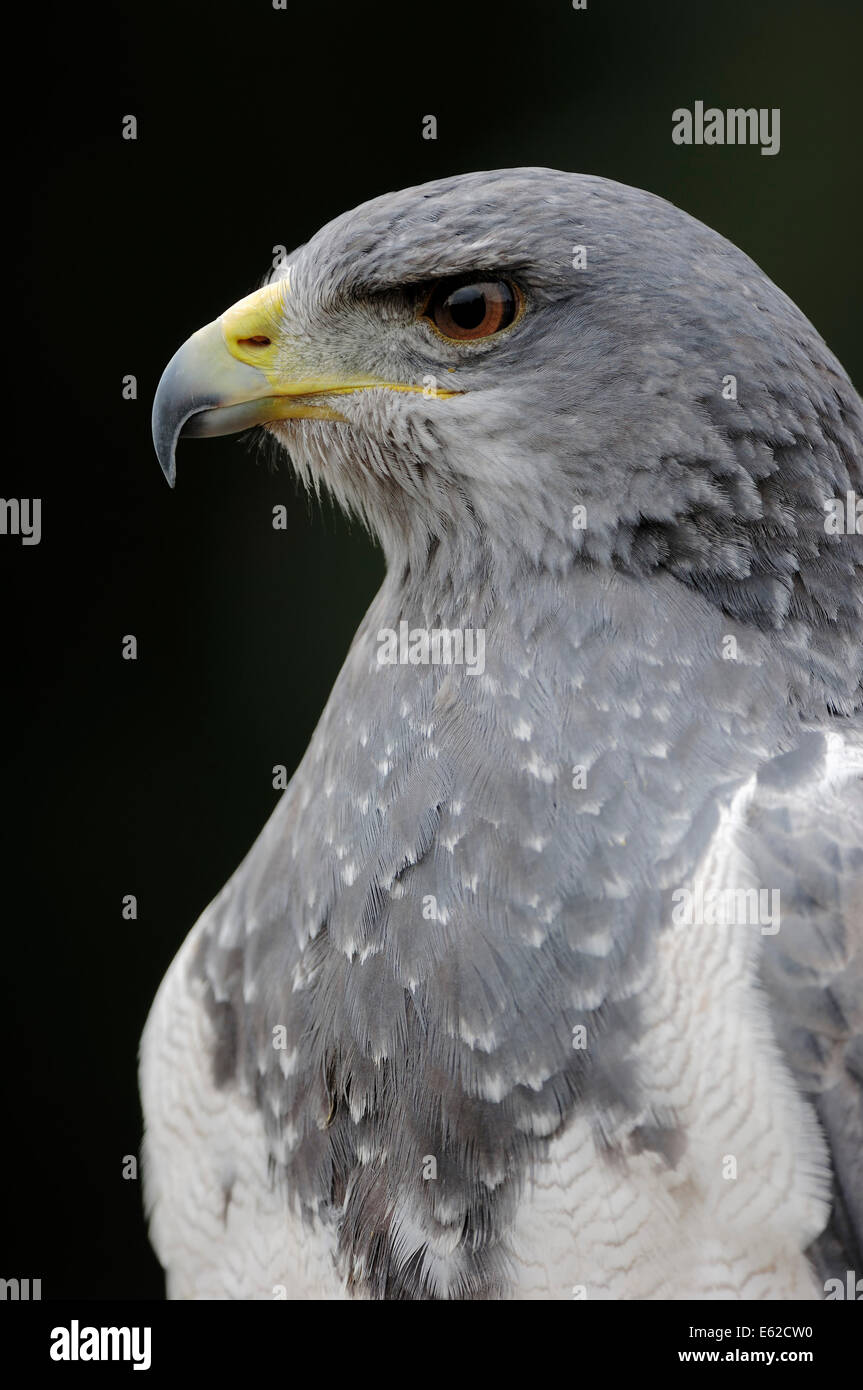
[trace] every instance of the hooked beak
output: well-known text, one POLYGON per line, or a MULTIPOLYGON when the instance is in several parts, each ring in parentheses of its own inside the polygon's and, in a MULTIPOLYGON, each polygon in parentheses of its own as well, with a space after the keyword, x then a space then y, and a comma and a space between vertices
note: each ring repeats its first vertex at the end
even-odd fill
MULTIPOLYGON (((176 476, 175 453, 178 438, 231 434, 272 421, 295 418, 345 419, 331 398, 365 389, 383 388, 397 391, 424 392, 424 387, 391 382, 360 373, 341 376, 320 371, 320 365, 304 359, 303 351, 287 339, 284 329, 290 286, 288 279, 264 287, 240 301, 213 322, 195 332, 172 357, 161 378, 153 402, 152 429, 157 457, 168 482, 173 488, 176 476)), ((425 394, 447 397, 458 393, 426 390, 425 394)))

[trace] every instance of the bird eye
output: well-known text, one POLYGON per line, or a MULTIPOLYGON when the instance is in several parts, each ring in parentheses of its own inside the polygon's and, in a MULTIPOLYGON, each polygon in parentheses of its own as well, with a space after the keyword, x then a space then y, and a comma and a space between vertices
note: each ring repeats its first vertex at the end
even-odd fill
POLYGON ((501 279, 454 285, 452 281, 445 281, 435 287, 425 307, 423 316, 430 320, 440 333, 447 338, 463 341, 486 338, 509 326, 515 318, 520 306, 520 295, 514 286, 501 279))

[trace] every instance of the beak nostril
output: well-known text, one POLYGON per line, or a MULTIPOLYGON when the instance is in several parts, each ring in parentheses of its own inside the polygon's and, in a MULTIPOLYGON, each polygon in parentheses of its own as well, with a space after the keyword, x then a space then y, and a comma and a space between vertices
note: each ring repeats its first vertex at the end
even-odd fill
POLYGON ((241 347, 265 347, 271 345, 271 339, 263 335, 257 335, 249 337, 237 339, 237 345, 241 347))

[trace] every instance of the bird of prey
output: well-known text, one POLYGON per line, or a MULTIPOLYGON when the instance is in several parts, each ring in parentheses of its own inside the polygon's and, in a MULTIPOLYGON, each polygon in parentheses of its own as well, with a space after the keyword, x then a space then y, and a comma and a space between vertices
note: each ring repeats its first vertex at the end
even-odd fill
POLYGON ((599 178, 530 167, 452 177, 372 200, 323 227, 255 292, 192 336, 168 364, 154 400, 155 448, 172 484, 176 439, 265 426, 301 478, 367 522, 385 552, 387 575, 356 635, 307 752, 258 841, 183 944, 159 991, 141 1041, 147 1209, 172 1298, 571 1299, 817 1299, 861 1272, 863 988, 863 405, 841 366, 800 311, 738 248, 661 198, 599 178))

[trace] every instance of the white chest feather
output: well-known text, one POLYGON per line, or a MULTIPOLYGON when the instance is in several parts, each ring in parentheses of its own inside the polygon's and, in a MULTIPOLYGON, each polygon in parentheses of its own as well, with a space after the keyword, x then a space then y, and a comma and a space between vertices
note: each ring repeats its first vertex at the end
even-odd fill
POLYGON ((725 909, 736 924, 672 922, 660 938, 642 1003, 645 1028, 639 1047, 639 1068, 650 1106, 656 1115, 676 1116, 686 1147, 674 1168, 647 1151, 603 1158, 591 1119, 580 1116, 553 1145, 520 1211, 511 1249, 518 1273, 518 1297, 546 1299, 781 1299, 820 1297, 803 1251, 828 1220, 828 1164, 812 1111, 799 1100, 771 1037, 766 1004, 756 978, 760 933, 774 923, 742 921, 727 892, 757 887, 737 843, 751 784, 738 794, 691 889, 697 919, 725 909))
MULTIPOLYGON (((612 1159, 601 1152, 595 1118, 582 1113, 554 1143, 525 1192, 508 1242, 516 1299, 707 1299, 819 1297, 803 1251, 827 1221, 828 1162, 813 1116, 797 1097, 772 1039, 756 972, 761 928, 757 922, 698 924, 681 920, 662 933, 641 1000, 644 1026, 637 1062, 651 1113, 676 1118, 686 1145, 675 1166, 615 1135, 619 1150, 612 1159)), ((306 1226, 269 1181, 266 1145, 259 1111, 233 1088, 215 1089, 210 1072, 210 1026, 202 1002, 190 990, 186 968, 200 925, 191 934, 165 978, 142 1039, 142 1094, 147 1121, 145 1179, 153 1242, 168 1273, 169 1295, 181 1298, 338 1298, 348 1296, 334 1265, 335 1233, 324 1225, 306 1226)), ((756 886, 738 846, 739 832, 751 787, 746 787, 730 808, 692 890, 696 914, 725 890, 756 886)))
POLYGON ((189 989, 188 965, 203 923, 203 918, 190 934, 167 973, 151 1010, 141 1043, 141 1093, 147 1123, 144 1144, 144 1186, 146 1207, 151 1211, 150 1236, 166 1272, 168 1297, 178 1299, 331 1299, 345 1296, 333 1262, 333 1242, 323 1227, 309 1231, 269 1179, 267 1150, 260 1111, 233 1087, 215 1088, 212 1076, 212 1030, 203 1002, 189 989))

